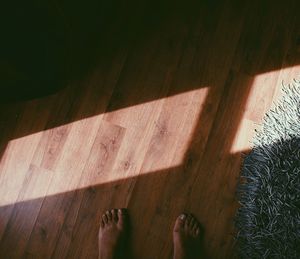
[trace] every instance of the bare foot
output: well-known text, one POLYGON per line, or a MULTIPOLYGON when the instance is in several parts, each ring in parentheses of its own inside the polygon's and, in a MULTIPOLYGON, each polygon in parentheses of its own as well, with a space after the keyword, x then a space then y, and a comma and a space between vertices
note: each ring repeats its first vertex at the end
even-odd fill
POLYGON ((174 255, 174 259, 190 259, 199 258, 201 254, 200 244, 200 224, 192 215, 188 214, 181 214, 176 220, 175 225, 173 231, 174 255))
POLYGON ((125 209, 114 209, 110 211, 107 211, 103 214, 100 226, 99 235, 99 259, 108 259, 123 258, 122 255, 124 247, 125 241, 124 237, 127 229, 127 214, 125 209))

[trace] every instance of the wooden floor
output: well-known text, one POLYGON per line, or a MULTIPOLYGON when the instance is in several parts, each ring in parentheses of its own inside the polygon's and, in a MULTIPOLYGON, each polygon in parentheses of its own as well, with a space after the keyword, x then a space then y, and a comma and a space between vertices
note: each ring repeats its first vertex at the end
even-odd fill
POLYGON ((183 6, 179 4, 172 8, 163 5, 158 7, 145 1, 132 14, 116 20, 109 33, 116 43, 118 33, 127 38, 119 44, 112 44, 110 49, 108 34, 106 54, 101 47, 95 50, 98 61, 85 75, 71 82, 67 87, 55 95, 32 101, 1 105, 0 130, 1 147, 0 155, 0 258, 97 258, 97 237, 100 215, 109 208, 128 207, 132 225, 131 241, 134 258, 145 259, 163 259, 172 257, 172 230, 175 218, 183 211, 192 212, 204 226, 204 252, 207 258, 234 258, 234 216, 238 205, 235 193, 243 153, 249 150, 254 128, 258 128, 264 114, 279 96, 282 81, 288 83, 300 73, 300 23, 297 17, 298 6, 292 1, 281 3, 256 1, 222 1, 183 6), (152 20, 148 14, 152 13, 156 15, 152 20))

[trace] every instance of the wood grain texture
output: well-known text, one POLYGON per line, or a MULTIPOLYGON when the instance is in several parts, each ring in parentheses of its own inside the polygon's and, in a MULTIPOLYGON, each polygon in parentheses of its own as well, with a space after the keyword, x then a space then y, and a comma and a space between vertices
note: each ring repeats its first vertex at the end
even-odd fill
MULTIPOLYGON (((288 83, 299 75, 300 67, 298 1, 279 3, 255 1, 200 1, 196 3, 164 0, 159 2, 145 1, 128 5, 120 3, 120 10, 106 33, 94 27, 85 32, 106 35, 102 42, 93 42, 94 48, 86 50, 82 47, 78 50, 75 42, 73 53, 74 62, 87 51, 93 54, 96 62, 89 61, 88 55, 84 60, 90 68, 87 74, 78 66, 78 77, 57 94, 41 99, 20 103, 0 104, 0 258, 98 258, 97 237, 101 214, 106 210, 117 207, 128 207, 132 225, 131 250, 133 258, 158 259, 172 258, 172 229, 176 217, 184 211, 192 212, 202 223, 204 230, 203 253, 206 258, 233 258, 235 254, 234 239, 234 217, 238 205, 235 194, 242 159, 241 154, 249 151, 254 129, 259 127, 264 114, 280 96, 281 81, 288 83)), ((89 19, 97 21, 96 16, 89 19)), ((94 9, 90 15, 97 13, 94 9)))

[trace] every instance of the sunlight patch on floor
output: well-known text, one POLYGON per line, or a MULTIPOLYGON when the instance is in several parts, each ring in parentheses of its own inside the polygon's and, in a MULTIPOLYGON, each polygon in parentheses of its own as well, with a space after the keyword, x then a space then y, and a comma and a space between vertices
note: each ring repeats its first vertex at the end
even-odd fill
MULTIPOLYGON (((206 87, 145 103, 114 111, 107 114, 102 114, 87 118, 47 130, 11 140, 8 144, 0 164, 0 207, 24 201, 71 191, 81 188, 103 184, 155 172, 156 173, 179 166, 184 162, 184 156, 189 144, 199 117, 209 89, 206 87), (110 126, 124 129, 125 133, 120 145, 116 154, 113 146, 104 151, 99 149, 103 147, 94 146, 95 139, 106 140, 110 137, 110 126), (113 163, 111 167, 107 164, 111 155, 113 163)), ((114 145, 114 141, 108 142, 114 145)))
POLYGON ((24 137, 13 140, 9 142, 3 155, 0 165, 0 206, 12 203, 16 200, 21 189, 26 176, 27 170, 34 154, 37 146, 44 132, 39 132, 24 137))
POLYGON ((93 170, 86 173, 90 177, 84 177, 79 186, 81 188, 92 185, 119 180, 146 174, 150 172, 156 172, 179 166, 184 163, 185 153, 190 143, 190 139, 193 135, 193 131, 197 124, 202 108, 202 106, 207 96, 209 89, 207 86, 196 90, 186 92, 165 98, 142 104, 137 105, 111 112, 103 117, 105 121, 116 125, 120 125, 125 128, 125 135, 117 155, 116 160, 111 170, 107 172, 101 172, 99 177, 93 170))
POLYGON ((251 142, 253 137, 255 133, 255 129, 259 130, 261 124, 264 116, 267 111, 273 107, 282 95, 281 91, 282 87, 282 83, 286 85, 293 82, 294 78, 299 79, 300 69, 300 64, 299 66, 289 67, 283 69, 260 74, 255 77, 252 85, 250 91, 247 101, 245 105, 244 113, 240 121, 239 126, 237 131, 230 151, 231 153, 242 152, 243 150, 247 150, 251 148, 251 142))

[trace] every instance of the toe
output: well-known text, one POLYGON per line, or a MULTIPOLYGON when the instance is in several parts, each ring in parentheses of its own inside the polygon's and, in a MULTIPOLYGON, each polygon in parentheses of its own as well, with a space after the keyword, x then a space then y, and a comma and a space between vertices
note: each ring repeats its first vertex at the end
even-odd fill
POLYGON ((102 216, 102 220, 104 224, 107 224, 108 223, 108 219, 106 214, 103 214, 102 216))
POLYGON ((190 227, 191 231, 196 223, 196 221, 194 217, 192 216, 190 221, 189 224, 189 229, 190 227))
POLYGON ((118 214, 116 209, 115 209, 111 210, 111 212, 113 221, 117 223, 118 221, 118 214))
POLYGON ((184 226, 186 230, 189 230, 190 222, 191 224, 192 216, 189 214, 188 214, 186 219, 185 224, 184 226))
POLYGON ((195 236, 198 237, 200 236, 200 227, 197 227, 195 231, 195 236))
POLYGON ((184 228, 185 222, 187 218, 188 217, 184 214, 180 214, 182 215, 178 216, 175 222, 174 228, 174 232, 177 232, 184 228))
POLYGON ((198 222, 194 222, 196 223, 193 225, 192 231, 195 235, 197 228, 198 230, 199 226, 198 222))
POLYGON ((125 217, 126 213, 126 209, 122 208, 121 208, 117 210, 117 214, 120 220, 125 217))
POLYGON ((108 222, 111 222, 112 220, 112 216, 111 211, 106 211, 106 213, 105 213, 108 219, 108 222))
POLYGON ((123 208, 124 209, 118 209, 117 216, 118 214, 118 226, 122 228, 123 228, 126 220, 127 210, 123 208))
POLYGON ((101 219, 100 224, 100 228, 104 228, 105 223, 103 219, 101 219))

